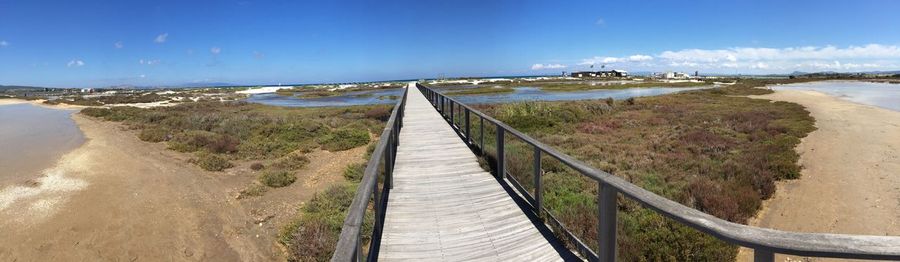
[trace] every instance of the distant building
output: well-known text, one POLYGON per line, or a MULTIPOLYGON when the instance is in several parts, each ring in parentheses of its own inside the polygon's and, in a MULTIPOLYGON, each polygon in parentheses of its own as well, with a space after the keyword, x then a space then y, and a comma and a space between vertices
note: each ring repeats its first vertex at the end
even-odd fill
POLYGON ((665 73, 660 73, 656 75, 657 78, 666 79, 690 79, 691 77, 689 74, 680 72, 663 72, 665 73))
POLYGON ((627 71, 621 70, 613 70, 609 71, 589 71, 573 72, 570 76, 579 78, 592 77, 608 78, 619 77, 627 77, 628 75, 627 71))

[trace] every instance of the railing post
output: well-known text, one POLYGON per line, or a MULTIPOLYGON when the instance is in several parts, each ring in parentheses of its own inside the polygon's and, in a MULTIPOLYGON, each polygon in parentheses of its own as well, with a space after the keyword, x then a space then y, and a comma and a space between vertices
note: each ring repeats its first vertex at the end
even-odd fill
POLYGON ((617 190, 610 185, 603 182, 599 182, 598 202, 599 212, 599 227, 598 229, 599 235, 598 239, 599 243, 599 248, 598 257, 600 262, 611 262, 616 260, 616 227, 617 211, 616 202, 617 190))
POLYGON ((533 166, 534 192, 534 196, 535 204, 534 202, 535 211, 539 218, 543 218, 542 213, 542 177, 541 154, 542 150, 538 146, 534 146, 533 161, 533 166))
POLYGON ((766 250, 759 249, 755 249, 754 252, 754 262, 773 262, 774 260, 774 253, 770 251, 766 250))
POLYGON ((364 258, 363 260, 362 237, 362 233, 358 233, 360 234, 357 234, 356 245, 355 260, 359 262, 363 262, 364 258))
POLYGON ((497 133, 497 139, 496 143, 497 147, 497 170, 498 178, 505 179, 505 172, 504 149, 504 129, 498 124, 496 125, 497 133))
POLYGON ((466 144, 470 144, 470 140, 471 142, 472 140, 470 136, 470 121, 469 119, 470 115, 470 111, 466 108, 464 112, 465 121, 465 130, 466 144))
POLYGON ((449 118, 451 125, 452 128, 454 124, 454 103, 451 99, 449 105, 449 118))
MULTIPOLYGON (((373 192, 374 196, 374 216, 375 214, 374 223, 374 228, 373 232, 379 232, 380 228, 379 223, 381 215, 380 216, 382 202, 381 204, 381 194, 379 191, 379 187, 377 181, 375 182, 373 186, 374 188, 373 192)), ((386 175, 390 173, 385 173, 386 175)))
POLYGON ((483 116, 479 116, 480 120, 480 145, 481 155, 483 156, 486 154, 484 146, 484 120, 483 116))
POLYGON ((386 174, 392 174, 393 166, 393 151, 395 150, 393 144, 394 138, 393 131, 394 133, 393 129, 389 134, 387 146, 386 151, 384 155, 384 159, 385 163, 384 166, 385 170, 384 170, 386 174))

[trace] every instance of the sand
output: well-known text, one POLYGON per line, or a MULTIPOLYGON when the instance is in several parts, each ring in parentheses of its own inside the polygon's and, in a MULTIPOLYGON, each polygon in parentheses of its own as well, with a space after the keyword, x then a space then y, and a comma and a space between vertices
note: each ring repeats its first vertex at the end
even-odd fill
MULTIPOLYGON (((774 196, 766 202, 756 218, 749 221, 750 225, 789 231, 831 233, 900 236, 900 112, 854 103, 817 92, 784 90, 754 98, 793 102, 805 106, 816 120, 817 130, 809 134, 796 149, 801 155, 800 163, 803 167, 800 179, 778 182, 774 196)), ((752 261, 752 253, 742 249, 738 261, 752 261)), ((793 256, 777 255, 776 261, 806 259, 793 256)), ((814 261, 830 261, 833 259, 813 258, 814 261)))
POLYGON ((276 238, 281 228, 295 216, 298 206, 329 185, 343 179, 341 173, 345 165, 364 161, 365 147, 339 152, 316 151, 310 154, 311 164, 298 172, 298 181, 290 186, 269 190, 264 196, 236 199, 237 194, 259 176, 248 168, 249 163, 243 163, 225 172, 206 172, 187 162, 191 155, 167 150, 164 144, 143 142, 120 124, 101 121, 77 114, 72 117, 88 139, 82 146, 64 155, 55 167, 48 169, 42 177, 32 182, 0 189, 0 257, 0 261, 265 261, 284 259, 276 238))

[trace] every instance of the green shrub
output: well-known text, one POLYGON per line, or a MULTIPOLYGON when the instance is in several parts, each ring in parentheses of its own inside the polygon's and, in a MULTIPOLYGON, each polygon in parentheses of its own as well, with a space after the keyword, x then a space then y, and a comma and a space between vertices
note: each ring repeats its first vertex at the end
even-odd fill
POLYGON ((296 181, 296 176, 291 172, 280 170, 275 170, 271 171, 268 171, 259 176, 259 181, 264 184, 270 187, 276 187, 274 188, 283 187, 291 184, 296 181))
POLYGON ((261 196, 266 192, 268 191, 269 187, 266 186, 258 183, 253 183, 240 192, 237 198, 242 199, 248 197, 252 197, 261 196))
POLYGON ((330 151, 340 151, 347 150, 368 144, 370 140, 369 135, 366 129, 362 129, 340 128, 320 138, 319 141, 323 149, 330 151))
POLYGON ((86 108, 81 110, 81 113, 88 116, 100 118, 101 117, 105 117, 111 114, 111 110, 109 109, 104 108, 90 107, 91 108, 86 108))
POLYGON ((223 157, 215 154, 203 154, 194 162, 199 166, 205 170, 210 171, 221 171, 225 169, 233 167, 233 164, 223 157))
POLYGON ((149 129, 142 129, 138 136, 141 140, 149 142, 160 142, 169 140, 171 137, 169 131, 165 129, 159 128, 153 128, 149 129))
POLYGON ((296 153, 292 153, 275 161, 271 166, 279 169, 290 170, 295 170, 299 169, 303 167, 311 161, 304 155, 296 153))
POLYGON ((351 164, 346 167, 343 174, 344 178, 348 180, 349 181, 356 182, 360 182, 364 174, 364 171, 366 167, 366 164, 362 163, 354 163, 356 164, 351 164))
MULTIPOLYGON (((324 193, 318 194, 300 209, 300 214, 298 218, 283 228, 279 236, 279 241, 288 248, 288 261, 327 261, 333 253, 348 209, 355 195, 356 189, 356 183, 337 185, 329 187, 324 193)), ((363 242, 368 242, 372 231, 373 217, 371 212, 367 212, 362 230, 363 242)))

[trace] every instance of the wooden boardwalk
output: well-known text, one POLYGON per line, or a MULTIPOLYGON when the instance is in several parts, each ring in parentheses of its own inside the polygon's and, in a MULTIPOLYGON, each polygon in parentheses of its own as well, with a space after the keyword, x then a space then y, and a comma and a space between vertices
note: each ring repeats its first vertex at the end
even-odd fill
POLYGON ((559 261, 572 256, 561 255, 558 246, 554 246, 537 228, 495 178, 479 166, 476 156, 413 84, 409 87, 408 96, 394 171, 394 185, 388 200, 379 255, 379 260, 440 261, 559 261))

